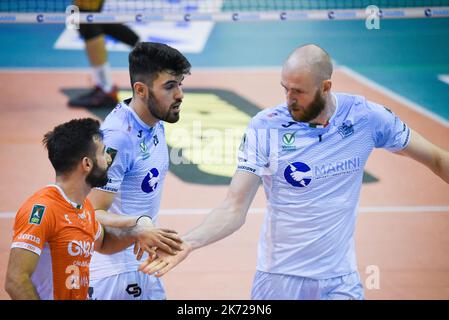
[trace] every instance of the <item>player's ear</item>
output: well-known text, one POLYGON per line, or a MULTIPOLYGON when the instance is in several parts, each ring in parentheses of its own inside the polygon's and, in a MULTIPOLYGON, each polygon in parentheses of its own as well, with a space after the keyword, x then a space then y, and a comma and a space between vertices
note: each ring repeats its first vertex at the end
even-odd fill
POLYGON ((147 85, 142 82, 138 81, 136 81, 133 85, 134 92, 137 96, 141 98, 145 98, 147 95, 148 88, 147 85))
POLYGON ((323 80, 322 83, 322 89, 324 94, 325 92, 325 94, 330 92, 332 85, 332 81, 330 80, 323 80))
POLYGON ((83 157, 82 162, 81 160, 81 165, 83 169, 83 171, 88 172, 90 172, 93 168, 93 160, 88 157, 83 157))

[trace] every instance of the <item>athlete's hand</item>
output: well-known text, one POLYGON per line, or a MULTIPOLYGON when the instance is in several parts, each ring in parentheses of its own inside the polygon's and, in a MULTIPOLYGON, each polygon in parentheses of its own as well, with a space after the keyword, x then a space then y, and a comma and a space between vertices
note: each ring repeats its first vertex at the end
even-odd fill
POLYGON ((186 242, 183 242, 181 251, 178 252, 174 255, 170 255, 164 252, 158 251, 156 259, 148 257, 139 267, 137 270, 150 275, 156 273, 155 276, 160 277, 162 276, 172 269, 187 257, 189 253, 193 250, 191 245, 186 242))
POLYGON ((176 231, 168 229, 154 227, 150 219, 140 219, 138 223, 135 227, 136 236, 137 240, 134 247, 134 253, 139 261, 145 251, 150 254, 150 258, 155 255, 156 248, 172 255, 177 251, 181 250, 182 239, 178 236, 176 231))
POLYGON ((134 244, 134 255, 135 255, 137 260, 140 261, 144 253, 147 252, 148 254, 147 260, 153 261, 157 256, 157 251, 156 253, 157 247, 153 247, 146 251, 140 246, 140 242, 138 241, 137 240, 134 244))

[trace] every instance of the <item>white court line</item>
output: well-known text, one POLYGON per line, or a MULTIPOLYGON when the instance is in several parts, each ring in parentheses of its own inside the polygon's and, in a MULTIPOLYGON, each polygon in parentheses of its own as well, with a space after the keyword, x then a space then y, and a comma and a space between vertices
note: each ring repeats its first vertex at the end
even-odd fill
POLYGON ((442 75, 438 75, 438 79, 443 82, 449 85, 449 74, 440 74, 442 75))
MULTIPOLYGON (((360 207, 358 211, 360 213, 399 213, 424 212, 422 213, 438 212, 449 213, 449 206, 392 206, 376 207, 360 207)), ((192 215, 204 215, 209 213, 213 209, 203 208, 199 208, 197 209, 163 209, 159 211, 159 215, 183 215, 187 214, 192 215)), ((14 212, 0 212, 0 219, 14 218, 16 213, 14 212)), ((249 211, 250 214, 261 214, 265 213, 266 209, 264 208, 251 208, 249 211)))
POLYGON ((449 121, 420 105, 400 95, 373 81, 351 69, 345 66, 340 65, 338 69, 345 73, 364 84, 373 88, 405 105, 413 110, 426 116, 448 128, 449 128, 449 121))

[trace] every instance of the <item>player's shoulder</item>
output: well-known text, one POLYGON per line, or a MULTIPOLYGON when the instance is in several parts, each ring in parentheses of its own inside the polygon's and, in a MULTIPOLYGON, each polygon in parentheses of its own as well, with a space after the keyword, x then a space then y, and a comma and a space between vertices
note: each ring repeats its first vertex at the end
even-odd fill
POLYGON ((49 185, 42 188, 37 191, 31 196, 26 200, 26 203, 30 202, 34 202, 38 201, 50 205, 57 205, 63 203, 63 198, 61 197, 59 192, 57 188, 53 185, 49 185))
POLYGON ((283 103, 276 106, 264 109, 257 113, 251 120, 251 126, 255 128, 273 128, 277 127, 281 124, 291 119, 288 110, 286 103, 283 103))
POLYGON ((102 124, 101 128, 104 138, 104 143, 108 146, 112 145, 121 149, 131 145, 133 136, 136 125, 133 123, 133 119, 132 112, 129 107, 123 102, 115 107, 108 115, 102 124))
POLYGON ((42 219, 45 214, 52 214, 65 203, 63 203, 64 199, 60 195, 58 190, 54 187, 50 186, 45 187, 40 189, 27 199, 23 203, 18 212, 18 216, 31 214, 31 220, 34 215, 36 221, 42 219))
POLYGON ((129 124, 131 124, 132 117, 131 116, 131 110, 125 101, 118 104, 106 117, 104 121, 101 126, 101 130, 113 130, 122 132, 126 132, 129 124))
POLYGON ((345 93, 336 93, 335 96, 337 97, 339 108, 341 112, 350 112, 354 113, 367 114, 381 110, 385 110, 384 106, 378 103, 369 100, 365 97, 360 95, 353 95, 345 93))
POLYGON ((335 93, 338 105, 337 114, 337 118, 347 120, 353 120, 353 122, 357 122, 361 120, 368 120, 373 112, 372 103, 366 99, 366 97, 360 95, 356 95, 344 93, 335 93))

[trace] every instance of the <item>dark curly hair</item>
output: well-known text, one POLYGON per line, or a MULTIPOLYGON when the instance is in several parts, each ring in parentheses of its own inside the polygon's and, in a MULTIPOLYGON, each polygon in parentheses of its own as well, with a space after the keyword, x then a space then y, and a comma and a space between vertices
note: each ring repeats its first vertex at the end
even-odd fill
POLYGON ((128 58, 129 62, 129 69, 131 84, 132 87, 135 82, 143 82, 150 86, 161 71, 166 71, 175 75, 182 75, 189 74, 190 72, 191 65, 187 58, 177 50, 165 44, 152 42, 139 42, 130 53, 128 58))
POLYGON ((51 131, 44 135, 43 142, 48 151, 48 156, 51 163, 55 170, 57 175, 72 171, 83 157, 89 157, 95 160, 96 147, 93 138, 97 136, 102 139, 102 134, 100 130, 100 122, 91 118, 85 118, 83 119, 75 119, 57 126, 51 131))

